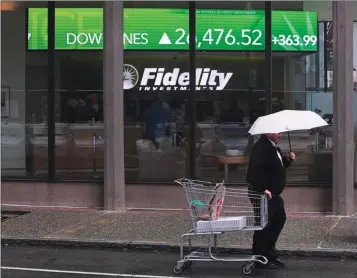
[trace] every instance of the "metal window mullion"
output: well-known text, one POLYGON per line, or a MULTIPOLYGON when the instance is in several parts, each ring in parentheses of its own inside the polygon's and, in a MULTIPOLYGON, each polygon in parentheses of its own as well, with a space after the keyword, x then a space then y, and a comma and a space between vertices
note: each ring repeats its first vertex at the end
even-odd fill
POLYGON ((48 141, 48 177, 49 181, 55 181, 55 166, 56 168, 55 161, 55 5, 56 1, 48 1, 48 14, 47 18, 48 22, 48 72, 48 92, 47 90, 48 109, 47 113, 48 115, 47 119, 48 141))
POLYGON ((327 26, 328 22, 325 21, 324 24, 324 91, 326 94, 327 90, 327 80, 328 62, 328 58, 327 41, 327 26))
POLYGON ((272 6, 271 1, 266 1, 265 4, 265 74, 266 78, 265 83, 265 95, 266 101, 265 106, 266 104, 266 114, 268 114, 272 113, 272 47, 271 43, 272 39, 272 27, 271 29, 272 23, 272 6))
POLYGON ((189 49, 189 70, 190 80, 189 84, 190 88, 189 105, 190 109, 189 130, 190 130, 189 135, 189 176, 191 179, 195 179, 196 173, 196 83, 196 35, 196 1, 189 1, 189 49))

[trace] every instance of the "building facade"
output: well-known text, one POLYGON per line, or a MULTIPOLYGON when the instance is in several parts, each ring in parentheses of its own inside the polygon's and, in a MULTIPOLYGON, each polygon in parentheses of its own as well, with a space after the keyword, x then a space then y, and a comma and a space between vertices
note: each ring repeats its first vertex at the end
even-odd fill
MULTIPOLYGON (((323 212, 346 215, 354 213, 357 207, 355 132, 357 125, 357 12, 357 4, 348 1, 244 2, 138 2, 134 1, 92 2, 26 2, 3 3, 1 12, 2 98, 2 143, 1 147, 2 207, 83 207, 109 210, 142 209, 185 209, 184 191, 172 181, 184 177, 215 182, 223 180, 231 186, 245 187, 245 174, 250 152, 255 139, 247 136, 247 131, 257 117, 284 109, 311 110, 321 115, 329 124, 327 128, 291 134, 292 147, 298 158, 287 174, 288 184, 284 194, 289 211, 323 212), (227 155, 231 149, 238 150, 239 156, 234 157, 227 155)), ((283 151, 288 151, 287 137, 283 136, 280 144, 283 151)))

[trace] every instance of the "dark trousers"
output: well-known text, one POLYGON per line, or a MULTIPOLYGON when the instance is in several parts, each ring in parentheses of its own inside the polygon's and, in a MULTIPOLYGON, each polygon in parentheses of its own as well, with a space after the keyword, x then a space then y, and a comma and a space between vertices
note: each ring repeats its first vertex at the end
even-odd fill
MULTIPOLYGON (((252 253, 255 255, 261 255, 265 256, 269 260, 273 260, 277 258, 276 249, 275 250, 276 243, 283 228, 286 221, 286 215, 285 210, 284 203, 283 199, 279 196, 273 196, 268 202, 268 221, 267 225, 263 230, 255 231, 253 237, 252 253)), ((254 212, 257 226, 260 224, 260 204, 257 204, 256 200, 251 199, 252 204, 254 208, 254 212)))

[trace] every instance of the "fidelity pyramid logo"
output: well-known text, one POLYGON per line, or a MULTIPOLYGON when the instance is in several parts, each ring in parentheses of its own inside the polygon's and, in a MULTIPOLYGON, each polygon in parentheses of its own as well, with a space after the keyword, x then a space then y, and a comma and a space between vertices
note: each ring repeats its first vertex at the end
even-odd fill
MULTIPOLYGON (((171 71, 168 71, 164 68, 145 68, 140 79, 138 71, 135 67, 129 64, 124 64, 123 69, 124 76, 123 84, 124 90, 129 90, 134 88, 139 82, 138 91, 184 91, 189 90, 189 82, 190 76, 189 72, 182 72, 180 68, 175 68, 171 71)), ((196 90, 223 90, 227 85, 233 74, 232 72, 223 73, 209 68, 196 68, 196 90)))

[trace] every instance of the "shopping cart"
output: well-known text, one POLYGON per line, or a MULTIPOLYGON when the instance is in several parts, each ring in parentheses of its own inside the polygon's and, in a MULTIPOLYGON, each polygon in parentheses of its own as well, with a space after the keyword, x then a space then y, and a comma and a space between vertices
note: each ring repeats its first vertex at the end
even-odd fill
POLYGON ((243 262, 242 271, 243 275, 249 275, 253 272, 256 262, 265 265, 268 261, 266 257, 258 255, 247 256, 243 257, 219 257, 217 254, 217 241, 219 235, 230 232, 262 230, 267 224, 267 197, 263 194, 259 194, 247 190, 228 188, 225 186, 224 182, 215 184, 208 182, 186 179, 185 178, 174 181, 183 186, 186 194, 188 204, 190 209, 193 228, 190 232, 186 233, 181 236, 180 249, 180 259, 172 268, 174 274, 178 275, 182 274, 184 270, 190 268, 193 261, 243 262), (192 245, 192 238, 199 236, 208 238, 208 244, 203 249, 193 250, 192 245), (184 255, 184 246, 188 240, 189 254, 184 255))

